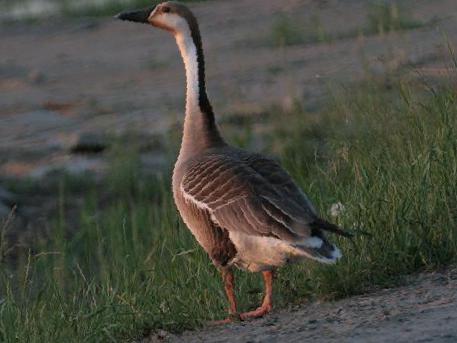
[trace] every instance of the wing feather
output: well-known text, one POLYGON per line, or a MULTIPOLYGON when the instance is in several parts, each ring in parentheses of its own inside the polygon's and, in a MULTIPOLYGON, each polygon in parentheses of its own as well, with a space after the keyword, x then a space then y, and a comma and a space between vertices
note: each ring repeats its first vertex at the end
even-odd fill
POLYGON ((181 190, 186 199, 209 212, 211 220, 217 225, 230 231, 238 231, 249 235, 274 237, 293 242, 314 237, 319 237, 325 240, 322 230, 349 237, 350 234, 318 217, 314 208, 306 196, 287 173, 274 161, 257 154, 250 154, 237 149, 230 153, 214 153, 205 155, 190 164, 181 182, 181 190))
POLYGON ((273 163, 270 173, 263 169, 260 173, 257 168, 268 168, 268 163, 264 160, 260 161, 236 156, 214 154, 205 156, 192 164, 184 176, 180 186, 185 198, 210 212, 210 217, 220 226, 230 231, 239 231, 250 235, 271 236, 291 241, 295 241, 311 236, 311 228, 309 224, 314 220, 313 209, 308 207, 307 200, 297 188, 287 173, 273 163))

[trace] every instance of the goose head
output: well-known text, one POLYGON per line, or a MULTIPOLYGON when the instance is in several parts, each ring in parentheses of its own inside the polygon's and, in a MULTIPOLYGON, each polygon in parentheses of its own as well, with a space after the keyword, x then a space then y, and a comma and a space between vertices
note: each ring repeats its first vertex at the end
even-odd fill
POLYGON ((142 9, 122 12, 115 16, 116 19, 124 20, 146 24, 168 31, 176 35, 190 29, 197 22, 191 11, 185 6, 177 2, 171 1, 160 3, 160 4, 142 9))

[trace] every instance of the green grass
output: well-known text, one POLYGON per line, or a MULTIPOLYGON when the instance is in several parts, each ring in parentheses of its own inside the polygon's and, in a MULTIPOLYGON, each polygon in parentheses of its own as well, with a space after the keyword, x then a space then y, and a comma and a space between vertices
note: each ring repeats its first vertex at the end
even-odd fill
POLYGON ((384 3, 371 4, 368 16, 368 22, 366 31, 372 33, 381 34, 398 31, 415 29, 424 25, 421 21, 411 18, 407 13, 404 8, 399 7, 396 3, 392 3, 388 4, 384 3))
POLYGON ((267 40, 271 44, 280 47, 304 44, 323 43, 328 43, 336 40, 352 38, 362 35, 366 36, 375 35, 383 35, 389 33, 416 29, 428 25, 435 23, 436 19, 426 22, 412 18, 404 8, 394 3, 387 4, 383 3, 372 3, 369 7, 366 16, 366 23, 361 27, 355 30, 349 30, 338 32, 331 32, 321 20, 319 16, 315 15, 303 22, 297 20, 291 16, 283 14, 277 16, 272 25, 270 35, 267 40))
POLYGON ((304 23, 298 23, 292 18, 286 15, 278 15, 276 18, 272 26, 271 33, 271 40, 274 45, 279 46, 287 46, 300 44, 319 43, 328 42, 332 39, 330 34, 326 30, 318 16, 314 16, 308 21, 304 23))
MULTIPOLYGON (((270 142, 266 152, 274 152, 327 218, 331 204, 341 201, 346 209, 335 221, 348 228, 358 228, 372 233, 372 237, 358 236, 353 247, 349 242, 337 239, 346 257, 335 266, 322 266, 312 262, 287 267, 279 271, 275 294, 278 307, 303 301, 307 297, 336 298, 364 292, 374 287, 393 285, 402 275, 453 263, 457 254, 457 140, 457 96, 452 87, 435 88, 425 93, 419 85, 398 82, 390 91, 374 81, 334 93, 326 109, 318 113, 308 113, 299 106, 291 112, 271 111, 268 119, 276 123, 266 140, 270 142)), ((101 186, 84 184, 85 199, 76 233, 69 235, 66 214, 68 197, 76 183, 61 182, 59 188, 59 211, 49 224, 52 229, 50 236, 38 242, 33 252, 20 254, 14 266, 4 263, 0 267, 0 342, 97 342, 131 340, 159 328, 174 331, 197 327, 208 320, 224 318, 227 305, 219 275, 177 215, 170 191, 170 170, 147 177, 140 174, 138 157, 134 152, 126 151, 113 159, 111 172, 101 186)), ((242 311, 256 306, 262 297, 259 275, 237 272, 237 289, 242 311)), ((248 143, 252 132, 244 135, 240 144, 248 143)))

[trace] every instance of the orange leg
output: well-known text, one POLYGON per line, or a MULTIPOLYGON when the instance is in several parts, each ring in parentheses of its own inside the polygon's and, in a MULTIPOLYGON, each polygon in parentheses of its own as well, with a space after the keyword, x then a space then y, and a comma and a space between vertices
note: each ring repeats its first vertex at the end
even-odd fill
POLYGON ((224 286, 228 301, 229 301, 229 315, 235 315, 237 312, 237 306, 236 299, 234 291, 234 276, 232 271, 230 270, 226 270, 224 271, 223 272, 223 276, 224 286))
POLYGON ((224 284, 224 287, 229 304, 229 316, 227 319, 213 322, 213 324, 224 324, 232 322, 241 319, 237 311, 237 306, 236 299, 234 291, 234 277, 233 272, 229 269, 222 269, 222 276, 224 284))
POLYGON ((272 294, 273 278, 274 276, 273 271, 262 271, 265 289, 265 293, 262 304, 260 307, 253 311, 248 312, 240 314, 240 320, 244 320, 262 317, 271 311, 272 307, 272 294))

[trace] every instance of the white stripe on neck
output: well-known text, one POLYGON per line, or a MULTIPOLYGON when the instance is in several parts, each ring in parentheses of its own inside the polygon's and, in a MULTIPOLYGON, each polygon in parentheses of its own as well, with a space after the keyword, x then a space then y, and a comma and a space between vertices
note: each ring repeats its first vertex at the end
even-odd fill
POLYGON ((199 88, 197 51, 194 41, 193 41, 189 27, 186 25, 187 27, 176 34, 176 40, 185 65, 186 75, 186 113, 194 112, 199 110, 199 88))

